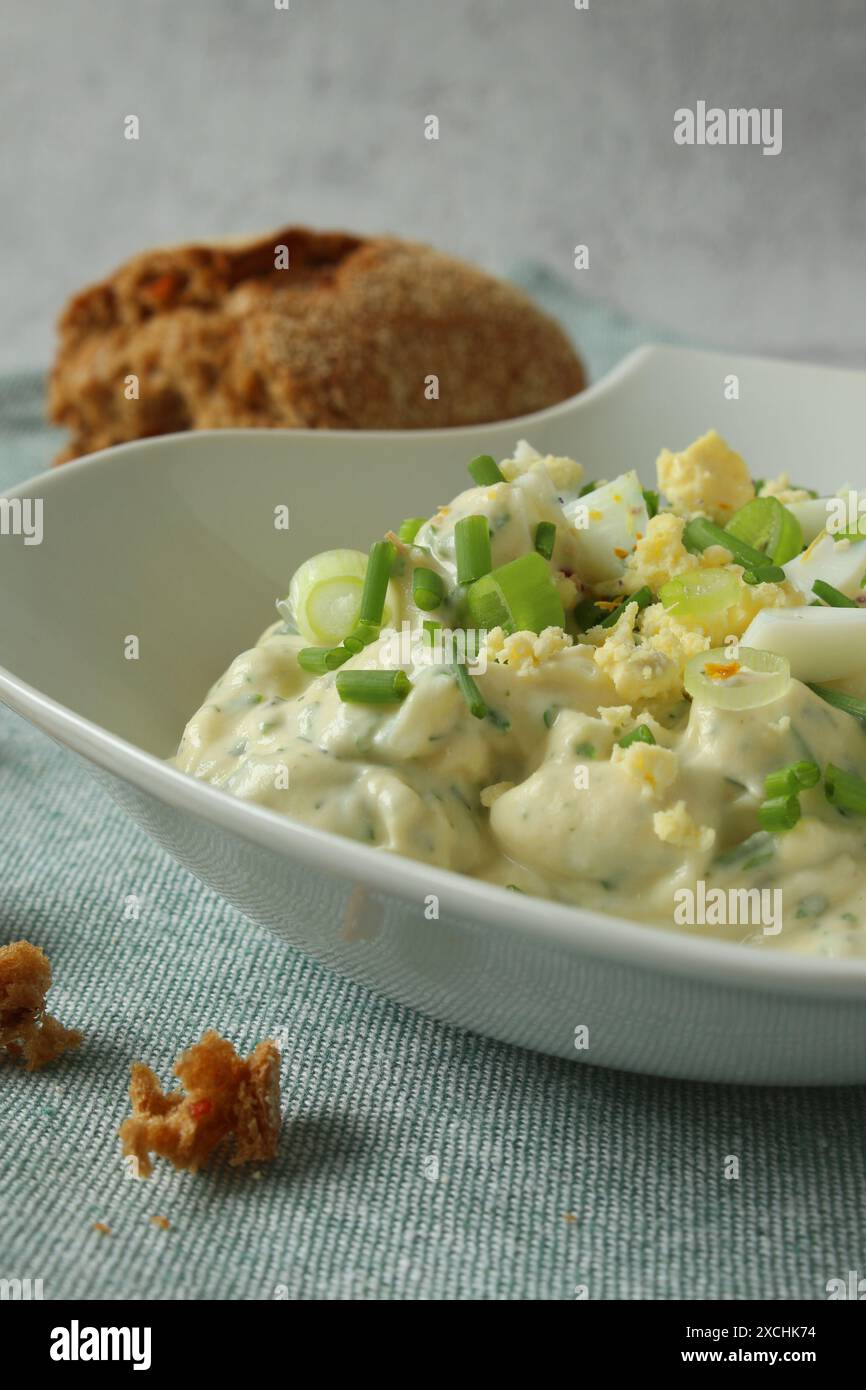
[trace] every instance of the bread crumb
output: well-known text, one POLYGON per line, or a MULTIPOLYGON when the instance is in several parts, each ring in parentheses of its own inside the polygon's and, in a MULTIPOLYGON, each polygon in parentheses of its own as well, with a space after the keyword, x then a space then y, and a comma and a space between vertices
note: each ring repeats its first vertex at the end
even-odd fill
POLYGON ((181 1083, 180 1089, 164 1093, 153 1070, 138 1061, 132 1065, 130 1092, 133 1113, 119 1126, 124 1156, 135 1156, 140 1177, 149 1177, 153 1169, 149 1154, 167 1158, 176 1168, 197 1172, 222 1142, 233 1137, 235 1147, 230 1161, 233 1166, 272 1159, 276 1153, 280 1123, 279 1094, 279 1047, 271 1040, 262 1041, 246 1059, 240 1058, 232 1044, 212 1029, 177 1058, 173 1071, 181 1083))
POLYGON ((69 1049, 79 1046, 82 1038, 81 1032, 66 1028, 45 1011, 45 997, 53 982, 50 963, 42 950, 21 939, 0 948, 0 1051, 4 1050, 15 1059, 23 1058, 26 1070, 33 1071, 56 1059, 69 1049))
POLYGON ((170 1222, 166 1217, 159 1215, 153 1215, 149 1217, 150 1222, 162 1230, 170 1230, 170 1222))
POLYGON ((92 1227, 93 1231, 105 1236, 113 1235, 113 1233, 110 1227, 104 1222, 95 1222, 92 1227))
POLYGON ((563 1215, 563 1220, 568 1224, 573 1224, 577 1222, 577 1218, 573 1212, 564 1212, 563 1215))

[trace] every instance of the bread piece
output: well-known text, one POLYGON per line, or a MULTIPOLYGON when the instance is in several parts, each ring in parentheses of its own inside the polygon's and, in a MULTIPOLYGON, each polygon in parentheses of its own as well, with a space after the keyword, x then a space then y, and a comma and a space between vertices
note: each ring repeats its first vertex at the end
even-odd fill
POLYGON ((280 1122, 279 1095, 279 1049, 273 1041, 262 1041, 245 1060, 240 1057, 232 1045, 212 1029, 178 1057, 173 1071, 181 1083, 181 1089, 164 1093, 154 1072, 142 1063, 133 1063, 130 1090, 133 1112, 119 1127, 124 1155, 136 1158, 138 1175, 145 1178, 152 1174, 151 1153, 168 1159, 176 1168, 194 1171, 205 1165, 216 1148, 226 1140, 235 1139, 231 1165, 270 1160, 276 1153, 280 1122))
POLYGON ((0 948, 0 1050, 17 1059, 23 1058, 27 1070, 34 1070, 54 1060, 67 1050, 78 1046, 81 1041, 81 1033, 65 1027, 45 1012, 45 997, 52 984, 52 974, 49 962, 43 951, 22 939, 0 948))
POLYGON ((289 228, 254 241, 180 247, 146 252, 127 262, 108 279, 77 294, 67 306, 59 322, 60 346, 50 382, 49 411, 52 420, 72 430, 72 440, 57 462, 131 439, 192 428, 263 427, 410 429, 478 424, 534 412, 578 392, 585 385, 582 367, 564 332, 517 288, 459 260, 417 243, 289 228), (275 269, 278 247, 288 248, 289 268, 275 269), (438 399, 428 399, 433 376, 438 377, 438 399))

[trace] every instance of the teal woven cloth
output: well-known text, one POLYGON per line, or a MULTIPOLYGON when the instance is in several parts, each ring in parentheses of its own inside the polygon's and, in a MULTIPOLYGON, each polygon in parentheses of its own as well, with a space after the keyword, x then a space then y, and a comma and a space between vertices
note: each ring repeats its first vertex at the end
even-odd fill
MULTIPOLYGON (((80 763, 11 713, 0 709, 0 942, 25 937, 46 950, 55 971, 51 1010, 86 1034, 82 1049, 34 1075, 0 1060, 0 1278, 43 1279, 45 1299, 573 1299, 581 1286, 592 1299, 824 1298, 827 1280, 866 1270, 866 1088, 811 1090, 736 1089, 648 1079, 550 1059, 440 1025, 339 978, 259 930, 162 853, 92 784, 80 763), (283 1042, 284 1125, 278 1159, 256 1170, 221 1167, 193 1177, 159 1163, 149 1182, 127 1178, 115 1132, 126 1111, 131 1059, 148 1061, 167 1083, 176 1053, 213 1025, 244 1051, 275 1032, 283 1042), (138 920, 124 920, 125 900, 134 893, 141 903, 138 920), (729 1154, 741 1160, 738 1180, 723 1176, 729 1154)), ((42 421, 42 380, 25 376, 0 381, 0 489, 47 467, 59 441, 42 421)), ((529 267, 518 277, 573 333, 596 376, 636 343, 659 336, 575 298, 548 274, 529 267)))

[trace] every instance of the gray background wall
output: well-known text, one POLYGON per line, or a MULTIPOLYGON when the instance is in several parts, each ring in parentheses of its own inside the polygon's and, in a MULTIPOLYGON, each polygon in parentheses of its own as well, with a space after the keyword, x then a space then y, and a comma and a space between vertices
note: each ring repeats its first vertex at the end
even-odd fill
POLYGON ((862 0, 591 0, 588 13, 565 0, 294 0, 284 13, 269 0, 2 0, 0 79, 2 274, 0 368, 44 364, 51 357, 53 317, 67 294, 146 244, 268 229, 285 221, 397 232, 432 241, 501 271, 517 259, 538 258, 576 280, 586 292, 647 320, 716 345, 863 365, 866 358, 866 6, 862 0), (711 105, 783 107, 783 152, 773 159, 754 148, 681 148, 673 144, 673 111, 703 98, 711 105), (571 249, 578 240, 590 245, 590 270, 576 276, 571 249), (423 139, 423 118, 433 112, 442 122, 438 144, 423 139), (123 139, 123 117, 140 116, 141 140, 123 139))

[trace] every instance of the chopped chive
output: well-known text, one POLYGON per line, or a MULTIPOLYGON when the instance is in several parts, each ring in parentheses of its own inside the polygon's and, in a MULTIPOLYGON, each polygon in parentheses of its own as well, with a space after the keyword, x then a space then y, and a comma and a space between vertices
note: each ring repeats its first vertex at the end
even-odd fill
POLYGON ((792 829, 800 819, 801 813, 800 804, 797 795, 783 795, 766 800, 758 809, 758 820, 763 830, 776 833, 792 829))
POLYGON ((493 457, 489 455, 479 455, 469 463, 468 470, 478 486, 491 485, 505 480, 504 476, 493 457))
POLYGON ((618 741, 618 746, 625 749, 637 742, 641 742, 646 744, 655 745, 656 739, 647 725, 641 724, 620 739, 618 741))
POLYGON ((523 890, 516 885, 511 883, 505 885, 507 891, 510 891, 522 894, 523 890))
POLYGON ((471 584, 489 573, 492 566, 492 556, 487 517, 480 515, 472 515, 458 520, 454 532, 458 584, 471 584))
POLYGON ((543 721, 546 728, 550 729, 554 724, 559 712, 560 707, 556 705, 551 705, 543 712, 543 721))
POLYGON ((860 605, 827 582, 817 579, 812 586, 814 593, 828 605, 834 607, 847 607, 856 608, 860 605))
POLYGON ((727 549, 733 556, 735 561, 754 573, 768 567, 768 560, 766 555, 706 518, 698 517, 688 522, 682 534, 682 540, 685 547, 694 553, 700 553, 711 546, 718 545, 727 549))
POLYGON ((436 638, 434 634, 442 629, 442 623, 436 620, 424 620, 422 625, 427 645, 434 647, 436 638))
POLYGON ((831 763, 827 765, 825 776, 825 794, 828 802, 843 812, 866 816, 866 779, 845 771, 831 763))
POLYGON ((764 785, 765 796, 769 798, 783 797, 816 786, 820 778, 820 770, 817 764, 810 761, 803 760, 795 762, 767 775, 764 785))
POLYGON ((453 668, 458 687, 462 694, 471 713, 475 718, 482 719, 488 715, 488 708, 477 685, 464 664, 458 664, 453 668))
POLYGON ((339 697, 345 702, 378 704, 401 701, 408 695, 412 687, 411 681, 404 671, 376 671, 363 670, 350 672, 339 671, 336 678, 336 686, 339 697))
POLYGON ((543 521, 537 525, 534 541, 534 550, 547 560, 551 559, 555 545, 557 528, 553 522, 543 521))
POLYGON ((649 519, 651 519, 656 516, 659 510, 659 495, 657 491, 649 489, 643 489, 643 495, 649 519))
POLYGON ((866 724, 866 701, 857 697, 838 690, 828 688, 821 685, 808 683, 810 690, 828 703, 848 713, 866 724))
POLYGON ((425 523, 426 518, 407 518, 401 524, 397 534, 400 541, 410 545, 413 542, 418 532, 425 523))
POLYGON ((377 640, 381 630, 379 625, 366 621, 360 621, 352 632, 343 641, 343 645, 352 655, 356 654, 366 646, 377 640))
POLYGON ((425 611, 429 611, 439 607, 444 599, 444 586, 441 576, 428 568, 418 567, 413 570, 413 598, 417 607, 425 611))
POLYGON ((392 542, 383 540, 374 543, 370 550, 361 598, 359 613, 359 626, 368 623, 379 627, 382 621, 387 590, 396 552, 392 542))
POLYGON ((306 671, 319 676, 337 668, 350 658, 352 653, 344 647, 327 648, 323 647, 310 647, 299 650, 297 658, 299 666, 306 671))
POLYGON ((499 626, 510 632, 525 630, 541 633, 547 627, 564 625, 565 619, 562 604, 548 564, 537 552, 529 552, 483 576, 468 590, 467 601, 471 620, 476 627, 488 630, 499 626))
POLYGON ((643 609, 653 602, 653 595, 648 586, 643 586, 628 597, 614 609, 609 612, 598 625, 605 628, 613 626, 630 603, 637 602, 639 609, 643 609))
POLYGON ((775 842, 767 831, 757 831, 745 840, 720 853, 713 862, 713 867, 724 867, 735 865, 747 871, 767 863, 775 854, 775 842))
POLYGON ((588 741, 575 744, 574 751, 576 755, 588 759, 594 759, 595 755, 595 746, 588 741))
POLYGON ((508 718, 497 711, 488 708, 487 715, 488 720, 495 728, 501 732, 508 732, 511 727, 511 722, 508 718))
POLYGON ((584 632, 598 625, 605 614, 591 599, 583 599, 573 611, 572 616, 579 632, 584 632))
POLYGON ((751 585, 766 583, 782 583, 786 577, 784 569, 780 566, 766 563, 762 565, 744 569, 743 576, 744 582, 751 585))
POLYGON ((580 489, 579 496, 580 497, 587 495, 595 490, 599 487, 599 483, 595 481, 589 481, 580 489))

